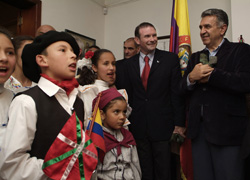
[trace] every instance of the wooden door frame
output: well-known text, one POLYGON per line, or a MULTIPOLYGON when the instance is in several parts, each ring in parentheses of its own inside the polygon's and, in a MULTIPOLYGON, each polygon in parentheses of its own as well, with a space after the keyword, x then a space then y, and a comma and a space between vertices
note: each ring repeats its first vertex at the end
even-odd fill
POLYGON ((0 1, 5 2, 5 3, 15 7, 17 8, 24 9, 29 8, 37 4, 41 3, 41 1, 39 0, 0 0, 0 1))
POLYGON ((18 23, 17 26, 17 35, 28 35, 35 36, 35 33, 38 27, 41 26, 41 4, 42 6, 41 0, 0 0, 1 1, 6 3, 19 9, 20 9, 20 11, 17 18, 18 23))

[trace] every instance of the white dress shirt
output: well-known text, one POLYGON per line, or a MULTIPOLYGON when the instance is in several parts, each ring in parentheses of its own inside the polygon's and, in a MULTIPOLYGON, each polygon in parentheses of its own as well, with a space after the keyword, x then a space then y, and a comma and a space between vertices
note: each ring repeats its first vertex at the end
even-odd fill
MULTIPOLYGON (((145 60, 144 59, 146 55, 141 52, 140 53, 139 60, 140 71, 140 75, 141 77, 145 64, 145 60)), ((149 59, 149 63, 150 69, 152 67, 153 59, 154 59, 154 55, 155 51, 153 51, 153 52, 147 55, 149 59)))

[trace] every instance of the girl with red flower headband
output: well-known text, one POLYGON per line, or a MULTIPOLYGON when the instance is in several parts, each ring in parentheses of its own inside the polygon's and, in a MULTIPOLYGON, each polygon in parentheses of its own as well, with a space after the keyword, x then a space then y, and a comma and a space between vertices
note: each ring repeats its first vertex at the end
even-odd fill
MULTIPOLYGON (((78 81, 81 86, 79 88, 81 92, 79 95, 83 100, 84 102, 84 107, 85 115, 84 126, 86 129, 89 119, 91 118, 92 112, 92 105, 91 103, 98 93, 111 87, 114 87, 116 76, 115 71, 116 73, 116 68, 115 66, 116 62, 115 58, 113 54, 110 50, 105 49, 101 49, 96 51, 95 50, 93 57, 91 58, 92 64, 91 69, 90 69, 86 66, 83 67, 79 77, 78 81)), ((128 100, 126 90, 119 90, 119 92, 123 95, 126 100, 128 100)), ((131 123, 127 120, 126 121, 124 125, 125 126, 126 126, 131 123)), ((131 107, 128 107, 128 114, 126 115, 129 115, 131 111, 131 107)), ((88 52, 86 55, 89 56, 88 52)))

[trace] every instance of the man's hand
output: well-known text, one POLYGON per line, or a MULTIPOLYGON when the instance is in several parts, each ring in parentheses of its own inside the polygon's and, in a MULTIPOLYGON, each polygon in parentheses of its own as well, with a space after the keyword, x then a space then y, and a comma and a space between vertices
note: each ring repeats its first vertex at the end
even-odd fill
POLYGON ((209 79, 210 76, 206 76, 208 77, 205 77, 199 80, 198 82, 201 83, 207 83, 209 79))
POLYGON ((189 73, 189 79, 190 83, 194 83, 196 81, 200 81, 200 83, 203 83, 207 82, 210 75, 214 69, 215 68, 211 68, 208 64, 204 65, 201 63, 198 64, 197 63, 193 70, 189 73))
POLYGON ((175 126, 175 128, 173 132, 173 134, 178 134, 185 138, 186 137, 185 134, 186 128, 185 127, 175 126))

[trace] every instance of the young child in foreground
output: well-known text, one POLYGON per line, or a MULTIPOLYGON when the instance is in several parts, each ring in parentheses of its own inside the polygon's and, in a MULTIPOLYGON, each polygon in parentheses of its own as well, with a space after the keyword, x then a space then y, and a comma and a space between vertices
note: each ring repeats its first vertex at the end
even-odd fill
MULTIPOLYGON (((131 132, 123 128, 124 123, 126 119, 127 103, 123 96, 114 88, 111 88, 101 92, 100 98, 99 105, 100 112, 103 125, 104 138, 106 146, 106 153, 103 162, 99 161, 97 168, 97 172, 98 180, 101 179, 101 180, 114 179, 120 180, 124 179, 129 180, 137 180, 141 179, 141 171, 135 141, 131 132)), ((97 102, 98 96, 93 100, 93 108, 97 102)))
MULTIPOLYGON (((78 84, 75 78, 77 56, 79 53, 79 48, 74 38, 65 32, 50 31, 37 37, 34 42, 25 46, 22 55, 24 75, 34 82, 38 83, 38 85, 30 89, 15 97, 10 106, 9 115, 9 120, 0 155, 0 179, 15 180, 34 180, 49 179, 44 173, 42 169, 42 165, 46 154, 50 147, 65 124, 75 111, 80 120, 84 119, 83 102, 77 96, 78 92, 77 88, 78 84)), ((57 151, 61 150, 59 146, 57 151)))

